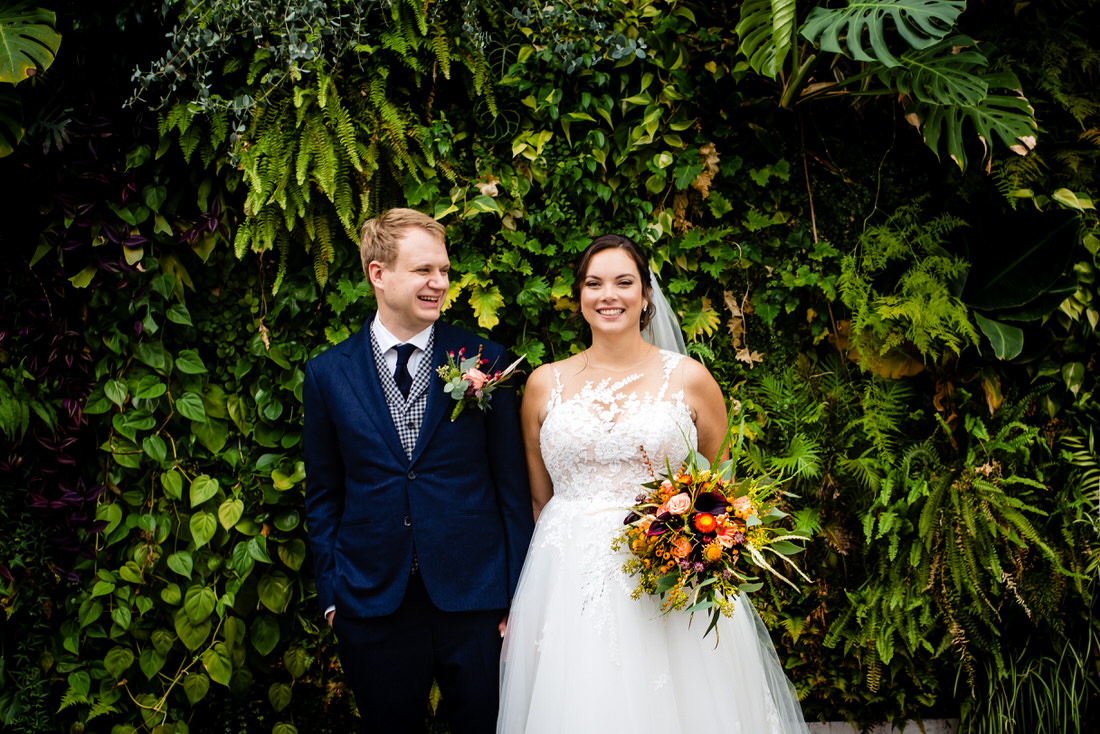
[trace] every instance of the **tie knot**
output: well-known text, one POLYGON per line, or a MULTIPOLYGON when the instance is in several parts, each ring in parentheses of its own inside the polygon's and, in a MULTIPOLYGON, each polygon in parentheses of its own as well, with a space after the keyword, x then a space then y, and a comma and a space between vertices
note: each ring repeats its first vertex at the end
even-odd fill
POLYGON ((404 343, 396 346, 395 348, 397 356, 397 365, 402 368, 407 366, 409 360, 413 352, 417 349, 416 345, 409 343, 404 343))

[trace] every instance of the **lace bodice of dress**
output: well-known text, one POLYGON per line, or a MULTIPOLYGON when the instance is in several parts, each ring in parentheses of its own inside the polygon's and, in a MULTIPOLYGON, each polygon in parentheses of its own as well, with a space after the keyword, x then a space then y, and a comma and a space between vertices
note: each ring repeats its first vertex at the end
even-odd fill
POLYGON ((604 500, 608 505, 630 506, 641 490, 638 485, 651 480, 640 447, 644 448, 658 475, 663 470, 666 457, 675 467, 687 454, 688 446, 696 447, 696 431, 682 390, 667 396, 671 375, 682 355, 662 350, 663 379, 656 394, 639 394, 631 389, 644 375, 633 374, 617 381, 586 382, 574 396, 563 399, 560 375, 554 372, 555 385, 547 406, 547 413, 540 434, 542 456, 553 483, 554 496, 560 500, 604 500))

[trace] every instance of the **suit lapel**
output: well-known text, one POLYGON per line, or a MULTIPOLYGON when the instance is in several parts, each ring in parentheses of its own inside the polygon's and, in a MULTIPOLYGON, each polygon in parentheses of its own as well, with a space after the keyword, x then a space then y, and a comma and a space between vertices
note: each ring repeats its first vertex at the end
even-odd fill
POLYGON ((377 435, 381 436, 394 454, 403 464, 407 458, 394 425, 392 416, 387 403, 378 372, 370 336, 370 329, 373 319, 372 315, 357 334, 344 342, 342 370, 353 387, 352 391, 358 398, 367 417, 375 427, 377 435))
POLYGON ((437 376, 437 368, 444 364, 447 353, 457 348, 451 329, 444 323, 436 321, 434 348, 430 356, 431 362, 426 410, 411 458, 411 462, 415 463, 431 438, 444 415, 449 413, 455 403, 443 390, 443 380, 437 376))

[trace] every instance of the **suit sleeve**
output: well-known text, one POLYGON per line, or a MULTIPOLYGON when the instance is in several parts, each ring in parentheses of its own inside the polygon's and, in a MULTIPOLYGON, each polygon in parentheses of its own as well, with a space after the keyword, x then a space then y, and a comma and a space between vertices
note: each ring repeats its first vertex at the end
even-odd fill
POLYGON ((306 481, 306 510, 309 540, 314 559, 315 580, 319 604, 322 611, 335 604, 333 585, 335 570, 335 544, 345 503, 345 472, 338 436, 326 402, 324 393, 313 365, 307 364, 303 389, 304 423, 304 450, 307 474, 306 481))
MULTIPOLYGON (((487 433, 489 462, 506 533, 509 587, 509 599, 514 594, 534 526, 532 507, 519 416, 517 390, 518 374, 507 383, 493 392, 491 409, 487 412, 487 433)), ((508 353, 502 351, 499 358, 501 364, 510 364, 512 359, 508 353)))

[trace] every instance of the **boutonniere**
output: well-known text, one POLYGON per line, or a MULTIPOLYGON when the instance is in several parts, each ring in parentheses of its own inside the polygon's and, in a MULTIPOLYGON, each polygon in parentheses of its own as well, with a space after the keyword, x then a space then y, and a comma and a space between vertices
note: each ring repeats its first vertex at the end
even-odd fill
POLYGON ((465 349, 460 349, 457 354, 449 351, 447 363, 437 368, 438 375, 444 380, 444 390, 456 403, 450 418, 453 423, 467 406, 474 405, 484 412, 490 409, 491 393, 509 379, 524 358, 522 355, 506 368, 495 372, 482 370, 489 362, 481 357, 481 348, 474 357, 465 357, 465 349))

